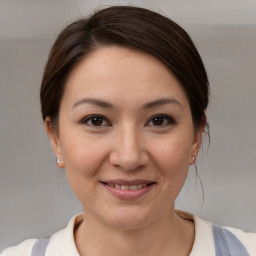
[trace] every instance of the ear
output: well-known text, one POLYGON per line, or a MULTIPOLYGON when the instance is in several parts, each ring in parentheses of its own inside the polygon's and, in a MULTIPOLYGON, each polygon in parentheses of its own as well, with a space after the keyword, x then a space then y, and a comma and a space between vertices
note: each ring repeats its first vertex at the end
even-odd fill
POLYGON ((61 161, 57 162, 57 166, 60 168, 64 168, 65 166, 63 157, 62 152, 62 150, 58 134, 55 130, 54 132, 53 126, 52 128, 51 118, 47 116, 45 120, 45 127, 47 134, 49 138, 54 152, 58 160, 59 158, 60 160, 61 161))
POLYGON ((206 119, 204 118, 199 128, 196 129, 194 135, 194 140, 192 146, 191 154, 190 165, 194 164, 195 161, 197 157, 201 146, 203 133, 206 125, 206 119))

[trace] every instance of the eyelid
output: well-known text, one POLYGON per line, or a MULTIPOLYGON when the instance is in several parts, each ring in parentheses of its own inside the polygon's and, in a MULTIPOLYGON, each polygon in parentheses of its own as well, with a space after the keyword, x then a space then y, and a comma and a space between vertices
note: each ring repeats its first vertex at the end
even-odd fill
POLYGON ((82 118, 79 123, 83 125, 87 125, 87 126, 95 128, 99 128, 103 127, 110 126, 110 123, 108 119, 102 115, 100 114, 91 114, 89 115, 88 115, 82 118), (96 126, 88 124, 88 122, 94 118, 96 117, 97 118, 102 118, 103 120, 103 122, 107 122, 107 126, 106 124, 104 125, 96 126))
MULTIPOLYGON (((148 121, 147 120, 146 125, 150 124, 148 123, 151 122, 154 118, 159 117, 160 117, 164 119, 168 120, 169 123, 167 125, 169 125, 176 124, 176 123, 175 119, 171 116, 166 114, 163 114, 159 113, 161 114, 156 114, 150 117, 148 121)), ((162 128, 160 127, 165 127, 166 125, 156 126, 156 124, 155 127, 162 128)), ((154 125, 148 125, 150 126, 154 126, 154 125)))
MULTIPOLYGON (((91 114, 82 118, 79 122, 80 124, 88 126, 94 128, 100 128, 108 126, 111 126, 111 124, 109 120, 104 116, 100 114, 91 114), (94 118, 101 118, 105 124, 99 125, 100 126, 89 124, 90 123, 88 122, 94 118)), ((171 116, 166 114, 158 113, 160 114, 156 114, 150 117, 146 123, 145 126, 150 126, 159 127, 157 128, 165 127, 171 125, 176 124, 176 123, 175 119, 171 116), (151 125, 149 124, 155 117, 158 117, 163 118, 166 122, 166 119, 168 123, 167 124, 159 125, 160 126, 155 125, 151 125)))

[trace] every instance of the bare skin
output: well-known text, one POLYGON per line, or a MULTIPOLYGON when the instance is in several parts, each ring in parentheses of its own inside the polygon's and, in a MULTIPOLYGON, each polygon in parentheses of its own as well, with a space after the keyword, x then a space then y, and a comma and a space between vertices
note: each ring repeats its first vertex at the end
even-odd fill
POLYGON ((188 98, 177 80, 161 62, 147 54, 120 47, 100 47, 79 63, 72 72, 66 85, 60 108, 58 133, 52 130, 50 124, 50 118, 45 119, 46 128, 56 154, 61 160, 58 166, 66 169, 67 176, 72 189, 83 205, 84 220, 75 233, 75 241, 79 254, 83 256, 111 256, 130 256, 137 254, 148 256, 163 255, 187 256, 192 248, 194 237, 194 224, 177 216, 174 210, 174 202, 186 179, 189 167, 194 161, 200 148, 203 126, 195 132, 193 124, 188 98))
POLYGON ((135 254, 152 256, 157 255, 168 255, 183 256, 187 255, 191 252, 194 240, 194 224, 175 215, 175 220, 173 224, 165 225, 169 222, 170 218, 169 214, 166 221, 163 217, 162 223, 155 223, 155 226, 148 228, 133 231, 108 230, 108 226, 104 232, 102 232, 102 226, 96 227, 92 224, 86 222, 86 224, 82 223, 75 233, 75 239, 78 251, 81 256, 93 255, 98 256, 107 255, 105 256, 118 255, 132 256, 135 254), (98 248, 97 252, 94 248, 98 248))

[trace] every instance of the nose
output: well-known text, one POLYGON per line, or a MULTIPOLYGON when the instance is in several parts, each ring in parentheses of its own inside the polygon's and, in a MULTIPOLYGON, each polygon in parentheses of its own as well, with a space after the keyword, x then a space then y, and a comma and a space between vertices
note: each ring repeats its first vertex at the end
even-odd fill
POLYGON ((137 132, 135 128, 129 127, 125 127, 127 128, 120 129, 115 136, 112 150, 109 157, 111 164, 125 171, 137 170, 142 167, 147 165, 149 159, 142 136, 137 132))

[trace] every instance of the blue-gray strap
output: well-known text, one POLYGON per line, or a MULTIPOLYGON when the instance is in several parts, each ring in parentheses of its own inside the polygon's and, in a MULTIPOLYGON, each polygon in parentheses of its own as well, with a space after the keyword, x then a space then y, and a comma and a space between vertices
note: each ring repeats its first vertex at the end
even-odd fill
POLYGON ((47 246, 48 246, 50 239, 51 238, 40 238, 42 239, 37 239, 32 248, 32 251, 31 256, 45 256, 47 246))
POLYGON ((216 256, 249 256, 248 252, 244 246, 241 242, 233 233, 226 229, 215 225, 213 225, 212 228, 215 246, 216 256))

